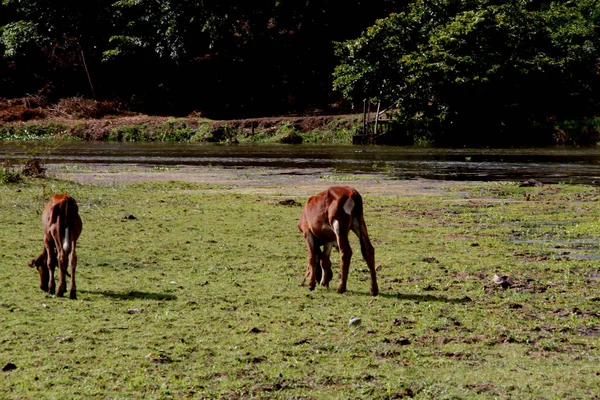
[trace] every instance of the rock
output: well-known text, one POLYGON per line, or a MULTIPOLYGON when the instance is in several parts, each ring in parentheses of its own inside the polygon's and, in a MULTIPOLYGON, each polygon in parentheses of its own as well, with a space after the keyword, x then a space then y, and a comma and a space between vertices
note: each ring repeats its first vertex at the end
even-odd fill
POLYGON ((495 284, 500 286, 504 289, 508 288, 512 286, 513 280, 512 276, 509 274, 504 275, 500 276, 494 273, 493 280, 495 284))
POLYGON ((534 179, 528 179, 528 180, 521 182, 519 186, 522 187, 538 187, 543 186, 543 183, 540 182, 534 179))
POLYGON ((2 371, 5 372, 17 369, 17 367, 14 363, 10 362, 9 361, 2 369, 2 371))
POLYGON ((147 361, 151 362, 152 363, 161 364, 172 363, 173 359, 165 352, 161 351, 157 352, 150 353, 145 357, 147 361))
POLYGON ((288 206, 300 206, 301 204, 292 199, 285 199, 287 200, 282 200, 277 204, 288 206))

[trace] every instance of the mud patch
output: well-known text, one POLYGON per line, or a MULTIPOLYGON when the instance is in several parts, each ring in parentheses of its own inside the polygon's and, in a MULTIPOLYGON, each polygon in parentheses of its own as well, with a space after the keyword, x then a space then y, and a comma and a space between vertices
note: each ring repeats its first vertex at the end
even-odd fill
POLYGON ((157 182, 176 181, 212 185, 211 191, 229 191, 234 188, 241 193, 278 195, 285 196, 303 196, 310 195, 334 185, 344 185, 355 186, 363 196, 370 194, 384 196, 447 195, 449 189, 470 184, 476 186, 478 182, 467 183, 454 181, 431 181, 426 179, 396 180, 384 174, 365 174, 347 179, 323 179, 324 174, 330 171, 322 168, 275 168, 253 167, 234 168, 203 166, 181 166, 176 169, 157 170, 151 167, 134 164, 119 164, 85 163, 80 168, 70 162, 68 171, 63 164, 46 164, 48 177, 84 183, 111 185, 128 184, 140 182, 157 182))

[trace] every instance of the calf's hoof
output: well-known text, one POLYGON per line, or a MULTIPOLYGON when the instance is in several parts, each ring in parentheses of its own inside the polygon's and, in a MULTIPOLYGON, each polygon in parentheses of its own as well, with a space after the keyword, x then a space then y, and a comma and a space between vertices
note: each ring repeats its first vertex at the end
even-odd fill
POLYGON ((371 290, 370 294, 372 295, 370 296, 377 296, 378 294, 378 289, 373 289, 375 290, 371 290))
POLYGON ((346 288, 344 287, 339 287, 337 291, 337 292, 341 294, 346 292, 346 288))
POLYGON ((76 294, 77 293, 72 291, 69 295, 70 299, 75 300, 77 299, 76 294))

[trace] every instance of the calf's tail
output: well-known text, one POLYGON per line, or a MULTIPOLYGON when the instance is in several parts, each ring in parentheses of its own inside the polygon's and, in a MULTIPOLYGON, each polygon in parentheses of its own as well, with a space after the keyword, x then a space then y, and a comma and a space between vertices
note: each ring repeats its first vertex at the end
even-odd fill
POLYGON ((71 244, 70 237, 69 226, 66 226, 65 229, 64 233, 63 246, 62 244, 63 250, 67 253, 69 253, 71 249, 71 244))
POLYGON ((71 247, 71 236, 70 227, 74 226, 74 215, 76 215, 78 211, 77 206, 71 198, 68 198, 64 205, 64 209, 59 214, 59 228, 63 234, 62 247, 65 252, 68 253, 72 250, 71 247))

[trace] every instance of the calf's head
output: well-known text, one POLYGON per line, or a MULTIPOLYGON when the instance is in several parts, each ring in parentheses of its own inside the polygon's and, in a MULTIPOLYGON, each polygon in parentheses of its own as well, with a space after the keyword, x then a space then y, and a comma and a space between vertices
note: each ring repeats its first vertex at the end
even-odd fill
MULTIPOLYGON (((44 250, 39 256, 31 260, 28 265, 32 268, 36 268, 38 270, 40 277, 40 289, 44 291, 48 291, 49 273, 47 262, 47 252, 44 250)), ((57 267, 57 262, 56 257, 52 257, 52 263, 53 267, 57 267)))

